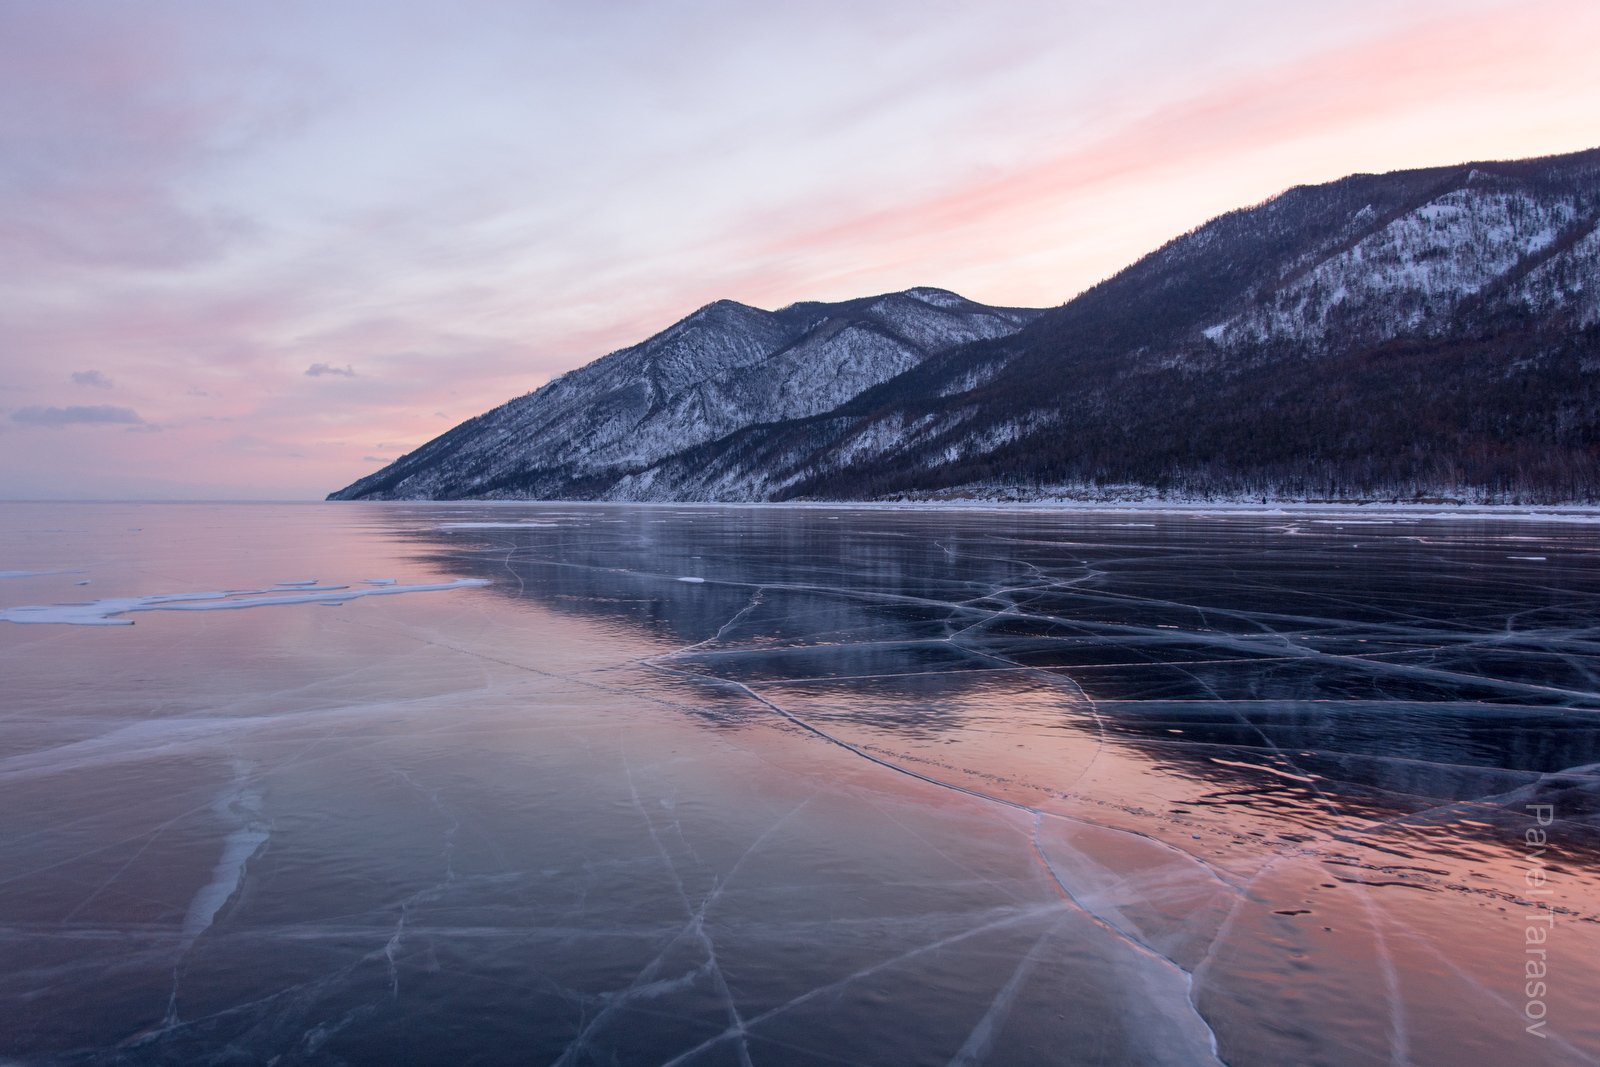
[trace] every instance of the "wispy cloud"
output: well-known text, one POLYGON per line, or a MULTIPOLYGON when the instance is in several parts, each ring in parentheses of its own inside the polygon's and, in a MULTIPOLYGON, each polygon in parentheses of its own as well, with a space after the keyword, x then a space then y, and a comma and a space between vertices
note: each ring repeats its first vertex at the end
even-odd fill
POLYGON ((62 407, 49 407, 33 406, 16 409, 9 414, 12 421, 27 426, 54 427, 74 425, 116 424, 131 425, 145 425, 145 420, 131 408, 108 405, 73 405, 62 407))
POLYGON ((183 268, 214 259, 251 229, 248 213, 184 194, 184 185, 229 156, 239 142, 218 134, 229 128, 261 130, 262 112, 280 109, 283 101, 248 89, 248 77, 226 86, 204 53, 227 47, 224 35, 205 44, 207 33, 225 28, 207 14, 185 26, 189 14, 159 3, 139 8, 102 4, 72 11, 60 5, 7 6, 0 35, 0 129, 6 130, 10 168, 0 187, 0 236, 10 251, 42 273, 183 268))
POLYGON ((1055 304, 1207 217, 1295 185, 1370 170, 1591 147, 1600 94, 1590 54, 1600 19, 1595 0, 1350 0, 1338 5, 1162 0, 1008 0, 929 7, 918 0, 574 5, 552 0, 349 0, 342 4, 0 3, 0 246, 8 250, 0 307, 6 328, 4 432, 101 423, 135 429, 109 451, 98 432, 52 433, 50 449, 0 449, 0 494, 38 485, 190 485, 316 497, 447 428, 724 296, 767 307, 934 283, 992 303, 1055 304), (252 453, 226 443, 230 426, 275 445, 252 453), (110 385, 127 408, 72 407, 110 385))
POLYGON ((89 370, 72 372, 70 378, 73 383, 80 386, 105 389, 113 389, 113 381, 98 370, 91 369, 89 370))

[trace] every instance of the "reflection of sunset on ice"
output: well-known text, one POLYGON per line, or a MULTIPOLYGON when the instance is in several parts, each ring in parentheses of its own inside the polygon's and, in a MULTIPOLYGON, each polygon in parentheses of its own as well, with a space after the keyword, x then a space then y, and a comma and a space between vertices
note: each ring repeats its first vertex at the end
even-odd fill
POLYGON ((78 1047, 143 1062, 239 1049, 252 1056, 384 1058, 398 1046, 425 1060, 672 1062, 1060 1062, 1051 1050, 1091 1047, 1101 1063, 1502 1063, 1527 1046, 1530 1011, 1548 1019, 1539 1062, 1586 1063, 1600 1047, 1586 1004, 1600 950, 1590 620, 1600 583, 1585 522, 1454 520, 1419 513, 1105 513, 994 510, 457 505, 221 506, 19 505, 1 519, 17 573, 0 583, 4 606, 66 604, 84 576, 109 600, 192 589, 257 589, 257 611, 140 613, 137 627, 0 626, 0 661, 14 715, 0 721, 7 959, 6 996, 31 995, 32 1021, 4 1050, 27 1061, 78 1047), (428 590, 317 609, 325 594, 428 590), (1536 1000, 1524 987, 1528 960, 1545 968, 1536 1000))

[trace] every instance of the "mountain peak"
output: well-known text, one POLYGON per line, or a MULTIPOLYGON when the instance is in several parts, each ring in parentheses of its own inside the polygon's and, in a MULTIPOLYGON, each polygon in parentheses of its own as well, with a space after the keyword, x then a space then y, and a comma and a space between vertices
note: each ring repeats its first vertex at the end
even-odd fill
POLYGON ((990 309, 936 288, 836 303, 808 302, 771 312, 726 299, 709 303, 644 341, 565 374, 542 389, 454 429, 384 469, 333 495, 337 498, 395 499, 484 497, 509 498, 636 495, 648 492, 653 465, 759 423, 814 416, 838 406, 949 348, 1014 332, 1035 314, 1025 309, 990 309))
POLYGON ((730 299, 723 298, 713 301, 700 307, 685 318, 690 319, 710 315, 725 314, 740 314, 749 313, 766 314, 765 310, 730 299))
POLYGON ((935 307, 948 308, 963 306, 971 303, 967 299, 952 291, 936 287, 920 286, 905 290, 902 295, 915 299, 935 307))

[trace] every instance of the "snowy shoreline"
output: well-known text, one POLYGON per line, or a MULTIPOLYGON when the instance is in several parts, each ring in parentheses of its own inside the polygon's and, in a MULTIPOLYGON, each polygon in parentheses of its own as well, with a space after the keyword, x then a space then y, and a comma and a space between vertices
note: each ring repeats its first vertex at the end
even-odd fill
POLYGON ((1419 519, 1472 519, 1517 521, 1600 522, 1600 504, 1531 505, 1462 503, 1318 502, 1164 499, 1144 500, 1096 500, 1057 498, 1025 500, 999 500, 974 497, 887 500, 673 501, 487 499, 435 500, 370 500, 317 502, 343 506, 493 508, 536 507, 598 508, 615 507, 720 509, 732 508, 857 510, 861 511, 980 510, 1007 512, 1055 512, 1089 514, 1165 514, 1199 516, 1314 515, 1386 516, 1419 519))
MULTIPOLYGON (((676 500, 465 499, 445 500, 414 499, 334 501, 320 500, 167 500, 7 501, 18 505, 51 504, 166 506, 355 506, 456 508, 460 509, 538 507, 598 508, 602 507, 818 509, 874 511, 883 510, 987 510, 1003 512, 1055 512, 1088 514, 1261 515, 1383 515, 1407 518, 1503 520, 1514 521, 1600 522, 1600 503, 1547 504, 1543 505, 1477 503, 1347 502, 1269 500, 1165 498, 1147 499, 1101 499, 1042 497, 1025 500, 953 497, 870 500, 712 501, 676 500)), ((61 572, 0 571, 0 578, 32 577, 61 572)))

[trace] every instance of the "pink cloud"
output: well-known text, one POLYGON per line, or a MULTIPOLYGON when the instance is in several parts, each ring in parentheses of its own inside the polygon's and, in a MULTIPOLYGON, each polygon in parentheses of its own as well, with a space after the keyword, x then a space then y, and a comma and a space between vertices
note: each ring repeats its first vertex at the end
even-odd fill
MULTIPOLYGON (((1347 172, 1584 147, 1600 97, 1587 51, 1600 29, 1600 8, 1570 0, 1504 5, 1380 32, 1365 9, 1344 19, 1274 14, 1269 32, 1246 26, 1213 61, 1137 22, 1160 15, 1154 2, 1096 14, 1142 69, 1051 81, 1058 42, 1009 32, 967 43, 946 37, 931 64, 924 35, 891 33, 900 14, 873 11, 869 24, 894 39, 882 49, 814 41, 841 63, 875 55, 882 63, 788 70, 800 92, 777 94, 764 56, 738 50, 752 42, 802 55, 808 17, 744 14, 687 61, 655 40, 675 20, 652 13, 586 83, 587 54, 613 41, 606 16, 567 9, 561 26, 584 45, 558 55, 556 85, 474 15, 433 14, 424 33, 376 5, 136 5, 13 5, 0 15, 0 135, 12 149, 0 174, 0 241, 10 256, 0 287, 8 410, 66 411, 85 396, 62 368, 93 367, 117 385, 116 401, 162 429, 106 454, 91 447, 99 431, 46 433, 3 419, 0 492, 54 482, 170 491, 169 471, 201 491, 317 495, 367 472, 374 456, 411 449, 444 429, 725 296, 766 307, 936 283, 993 302, 1056 303, 1210 215, 1303 181, 1330 180, 1347 172), (726 57, 751 94, 736 100, 694 63, 726 57), (1348 31, 1325 48, 1287 31, 1326 22, 1348 31)), ((498 16, 534 17, 512 4, 498 16)))
POLYGON ((254 233, 254 222, 243 214, 206 203, 196 191, 203 172, 238 147, 240 128, 266 129, 291 123, 298 112, 291 102, 242 89, 249 81, 219 82, 204 56, 217 13, 152 5, 97 5, 91 14, 75 5, 11 5, 0 22, 0 137, 7 145, 8 164, 0 173, 0 240, 14 258, 36 270, 62 267, 179 269, 212 260, 254 233))
MULTIPOLYGON (((1241 157, 1312 137, 1330 141, 1328 149, 1297 161, 1298 173, 1257 192, 1267 196, 1293 181, 1330 181, 1387 155, 1383 169, 1464 162, 1475 153, 1505 158, 1530 152, 1576 150, 1600 141, 1594 130, 1570 131, 1564 143, 1518 142, 1515 131, 1487 129, 1475 144, 1455 130, 1429 128, 1434 107, 1472 108, 1488 96, 1509 96, 1582 77, 1593 62, 1583 25, 1600 33, 1596 8, 1569 0, 1547 2, 1428 22, 1376 41, 1341 47, 1312 58, 1218 83, 1161 104, 1103 137, 1008 172, 985 174, 933 196, 908 200, 890 207, 853 211, 841 204, 839 216, 818 224, 783 215, 766 220, 773 239, 755 250, 770 274, 750 288, 780 288, 821 262, 848 264, 827 275, 834 286, 898 272, 914 279, 919 265, 958 267, 1013 258, 1052 217, 1087 203, 1108 200, 1131 218, 1152 208, 1152 196, 1194 200, 1189 226, 1248 199, 1219 200, 1186 181, 1186 174, 1236 168, 1241 157), (1365 156, 1356 142, 1363 127, 1407 116, 1415 123, 1406 158, 1395 159, 1389 146, 1365 156)), ((1016 282, 1034 302, 1058 302, 1153 248, 1153 243, 1116 247, 1095 274, 1016 282)))

